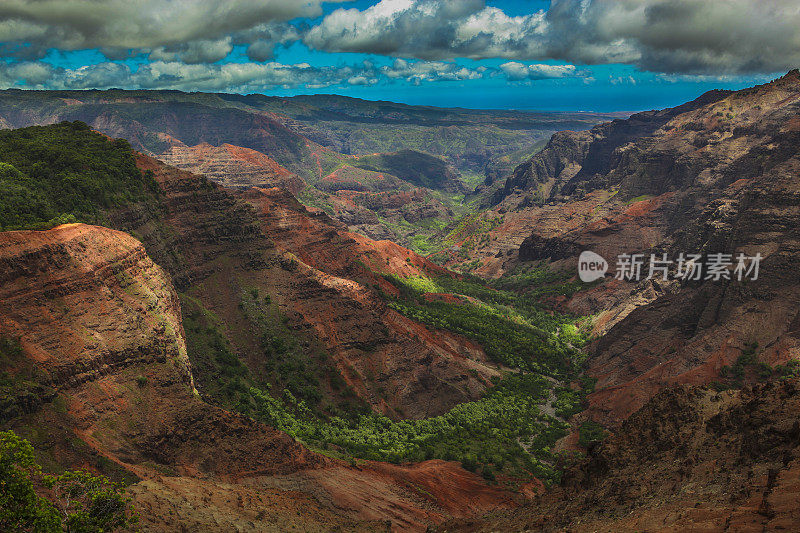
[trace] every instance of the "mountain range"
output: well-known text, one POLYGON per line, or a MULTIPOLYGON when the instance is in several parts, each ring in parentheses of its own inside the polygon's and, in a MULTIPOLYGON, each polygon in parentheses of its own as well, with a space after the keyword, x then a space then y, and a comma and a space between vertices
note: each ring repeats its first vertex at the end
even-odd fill
POLYGON ((107 135, 128 140, 133 148, 183 169, 199 173, 230 187, 282 186, 290 189, 306 205, 320 208, 356 231, 375 238, 388 239, 427 252, 429 238, 463 211, 465 197, 487 174, 500 175, 537 147, 555 130, 588 127, 610 115, 587 113, 544 113, 431 108, 324 95, 285 98, 171 91, 25 91, 5 90, 0 101, 0 126, 14 128, 78 120, 107 135))

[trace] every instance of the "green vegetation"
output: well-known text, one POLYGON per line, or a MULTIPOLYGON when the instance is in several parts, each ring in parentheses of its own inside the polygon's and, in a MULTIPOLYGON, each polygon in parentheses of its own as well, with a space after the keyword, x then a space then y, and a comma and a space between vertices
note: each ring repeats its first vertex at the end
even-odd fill
POLYGON ((774 370, 780 379, 785 379, 796 378, 800 377, 800 361, 796 360, 789 360, 786 364, 780 365, 775 365, 774 370))
POLYGON ((625 202, 625 205, 630 205, 634 203, 653 198, 654 196, 650 194, 645 194, 630 199, 625 202))
POLYGON ((286 387, 278 394, 253 386, 249 392, 256 406, 255 416, 320 450, 358 458, 399 462, 436 458, 461 461, 465 468, 481 472, 488 479, 495 479, 497 473, 520 477, 534 475, 549 482, 560 478, 552 448, 558 439, 566 435, 569 427, 565 420, 581 410, 586 394, 592 390, 591 380, 582 380, 577 375, 584 356, 578 348, 587 341, 577 319, 548 312, 524 296, 491 288, 475 280, 418 277, 402 278, 386 276, 400 291, 400 297, 389 299, 389 305, 413 318, 476 339, 497 362, 528 371, 508 374, 480 400, 461 404, 441 416, 420 420, 394 421, 370 412, 359 416, 323 416, 286 387), (456 293, 463 303, 449 303, 426 299, 423 294, 432 292, 456 293), (556 385, 546 375, 582 383, 580 390, 556 385), (545 414, 541 407, 552 399, 556 417, 545 414))
POLYGON ((412 235, 409 239, 409 248, 410 248, 417 253, 424 256, 433 253, 436 249, 436 244, 431 241, 431 237, 427 235, 412 235))
POLYGON ((296 196, 299 201, 306 206, 311 207, 315 207, 320 209, 330 216, 335 216, 335 211, 332 203, 330 199, 330 195, 312 187, 308 186, 306 188, 299 192, 296 196))
POLYGON ((406 149, 402 149, 393 153, 385 153, 374 155, 362 156, 352 164, 357 167, 366 170, 391 174, 416 185, 433 189, 437 189, 456 179, 455 173, 449 170, 445 162, 441 159, 422 152, 406 149))
POLYGON ((90 130, 86 124, 79 122, 64 122, 56 125, 0 131, 0 230, 31 228, 46 228, 57 224, 77 221, 92 222, 102 221, 102 210, 142 200, 158 189, 151 175, 144 176, 137 168, 128 142, 121 139, 111 140, 90 130))
POLYGON ((29 364, 22 356, 22 349, 19 339, 0 335, 0 364, 2 368, 15 369, 15 374, 0 370, 0 421, 8 420, 35 409, 44 402, 53 399, 56 393, 54 389, 48 385, 43 385, 48 381, 34 365, 29 364))
POLYGON ((371 413, 356 418, 320 417, 310 409, 306 401, 298 398, 288 390, 277 396, 255 387, 250 390, 258 418, 319 449, 366 459, 400 461, 417 461, 434 458, 461 461, 465 468, 481 472, 488 479, 494 479, 498 473, 519 477, 534 475, 550 483, 560 478, 552 448, 559 438, 565 436, 569 427, 565 419, 580 411, 592 384, 586 379, 578 391, 558 385, 552 393, 553 381, 544 375, 560 377, 563 381, 576 379, 583 357, 578 348, 587 340, 574 318, 548 312, 523 296, 491 288, 475 280, 461 280, 450 277, 432 278, 418 276, 406 278, 387 277, 400 291, 400 297, 389 299, 389 305, 412 318, 474 338, 497 362, 529 372, 509 373, 479 400, 458 405, 443 415, 427 419, 396 421, 371 413), (426 299, 424 293, 455 293, 462 303, 449 303, 426 299), (545 414, 541 408, 553 395, 556 417, 545 414))
POLYGON ((759 362, 756 351, 758 347, 758 343, 749 343, 745 348, 737 359, 732 367, 725 365, 720 370, 720 375, 728 381, 724 384, 717 384, 716 388, 723 390, 732 387, 741 388, 748 369, 752 369, 760 379, 766 379, 772 376, 773 370, 767 363, 759 362))
POLYGON ((333 449, 361 458, 396 462, 425 460, 435 458, 460 461, 465 467, 474 471, 480 468, 483 473, 503 472, 516 476, 534 475, 546 481, 556 481, 560 475, 553 467, 554 457, 551 449, 555 442, 566 434, 568 424, 542 413, 539 407, 547 399, 549 382, 540 376, 520 374, 508 376, 480 400, 461 404, 441 416, 420 420, 393 421, 383 416, 368 414, 350 422, 336 416, 324 422, 315 417, 303 402, 286 392, 281 400, 255 388, 251 392, 258 405, 258 417, 268 423, 311 445, 324 449, 333 449))
MULTIPOLYGON (((264 351, 264 369, 259 379, 241 362, 222 334, 219 319, 188 295, 182 295, 188 347, 200 391, 223 404, 278 428, 320 451, 340 456, 400 462, 436 458, 461 461, 463 465, 492 479, 497 472, 519 477, 534 475, 546 481, 559 479, 551 446, 566 433, 568 426, 563 420, 544 414, 540 408, 549 398, 551 382, 539 374, 509 374, 478 401, 461 404, 441 416, 420 420, 393 421, 373 413, 357 400, 338 374, 324 363, 323 357, 304 350, 272 308, 272 304, 255 289, 243 290, 240 309, 260 334, 261 346, 264 351), (330 396, 341 395, 341 402, 333 406, 330 396), (324 400, 319 396, 325 384, 329 388, 324 400)), ((577 393, 562 399, 564 412, 578 410, 584 395, 577 393)), ((432 280, 418 278, 411 282, 428 289, 437 287, 432 280)))
POLYGON ((198 389, 211 401, 250 416, 256 416, 256 403, 251 394, 251 388, 264 391, 283 391, 307 405, 318 418, 331 415, 355 417, 369 410, 330 364, 328 354, 322 348, 301 341, 286 325, 287 320, 268 294, 262 295, 256 287, 241 291, 239 309, 252 331, 256 333, 259 353, 258 362, 249 366, 244 363, 241 356, 228 340, 222 320, 214 313, 206 309, 198 299, 186 294, 180 294, 188 352, 198 389))
POLYGON ((186 294, 180 294, 184 328, 186 336, 187 349, 190 357, 197 386, 200 391, 226 406, 247 414, 251 411, 248 390, 252 383, 250 372, 234 351, 221 331, 222 321, 212 312, 205 309, 200 301, 186 294))
POLYGON ((477 244, 486 242, 489 238, 488 232, 504 222, 504 215, 496 216, 497 215, 489 216, 484 212, 472 213, 467 212, 452 224, 447 235, 442 239, 441 248, 444 249, 455 246, 459 246, 465 253, 464 258, 466 258, 466 252, 474 248, 477 244))
POLYGON ((475 279, 413 277, 404 279, 387 277, 400 290, 400 297, 390 299, 390 305, 410 314, 421 313, 424 320, 475 339, 497 360, 519 370, 506 372, 479 400, 461 404, 442 415, 421 420, 394 420, 375 414, 359 401, 327 360, 327 354, 311 349, 286 327, 284 317, 270 298, 254 288, 242 288, 239 309, 256 335, 263 354, 263 367, 248 369, 226 340, 219 319, 190 297, 182 294, 187 340, 200 391, 226 405, 284 431, 323 453, 346 458, 401 462, 433 459, 455 460, 493 481, 499 474, 522 480, 533 475, 550 483, 560 478, 553 446, 569 429, 566 419, 581 409, 592 383, 575 390, 558 383, 581 381, 576 376, 583 357, 579 349, 586 340, 576 318, 550 313, 525 296, 489 287, 475 279), (433 292, 456 293, 463 303, 428 302, 423 294, 433 292), (551 404, 556 416, 546 414, 543 405, 551 404))
POLYGON ((743 387, 746 379, 758 381, 764 381, 772 379, 787 379, 800 377, 800 360, 791 360, 784 364, 773 367, 764 361, 759 361, 757 352, 758 346, 757 341, 747 344, 732 366, 723 366, 720 370, 721 381, 714 382, 711 386, 715 389, 720 391, 743 387))
POLYGON ((606 431, 596 422, 590 420, 583 423, 579 426, 579 445, 585 448, 589 448, 593 444, 602 441, 607 435, 606 431))
POLYGON ((268 385, 259 386, 288 391, 292 396, 306 402, 318 415, 324 411, 350 411, 357 413, 363 411, 365 407, 358 402, 353 391, 342 382, 340 376, 330 367, 328 354, 322 348, 309 344, 302 346, 297 334, 291 331, 286 324, 287 320, 276 304, 272 304, 269 295, 261 296, 256 288, 242 293, 240 307, 258 335, 259 347, 263 356, 258 359, 264 362, 260 374, 268 385), (343 396, 338 406, 322 402, 326 381, 334 394, 327 394, 329 398, 337 394, 343 396))
POLYGON ((486 176, 480 172, 471 172, 462 172, 462 178, 461 180, 470 191, 473 191, 486 180, 486 176))
MULTIPOLYGON (((396 241, 421 255, 428 255, 439 250, 441 245, 439 235, 447 225, 448 221, 446 217, 431 217, 411 222, 401 216, 390 219, 383 216, 382 211, 378 209, 376 213, 381 224, 393 232, 396 236, 396 241)), ((447 208, 453 210, 449 199, 444 195, 438 195, 445 199, 441 203, 447 208)))
POLYGON ((586 342, 586 337, 578 326, 578 319, 547 311, 535 300, 527 296, 490 288, 476 281, 442 277, 433 280, 428 278, 401 278, 387 275, 386 279, 398 288, 401 297, 389 299, 390 307, 409 317, 434 327, 459 333, 478 342, 492 359, 503 365, 553 376, 564 376, 573 372, 584 360, 579 348, 586 342), (463 296, 458 304, 424 297, 425 292, 446 292, 463 296))
POLYGON ((122 485, 83 470, 69 471, 59 475, 45 475, 34 457, 34 449, 28 441, 21 438, 11 431, 0 432, 0 531, 32 531, 44 533, 67 532, 97 533, 114 531, 134 525, 138 520, 122 485))
POLYGON ((17 358, 22 355, 22 347, 19 338, 0 336, 0 361, 7 363, 17 358))
POLYGON ((579 390, 574 390, 567 387, 557 387, 554 391, 556 399, 553 403, 553 407, 557 416, 566 420, 578 413, 582 410, 582 404, 586 394, 590 391, 589 387, 584 386, 584 388, 579 390))
POLYGON ((757 356, 756 351, 758 347, 758 343, 751 343, 746 346, 742 353, 737 359, 729 372, 726 366, 721 371, 722 373, 729 373, 735 382, 741 384, 747 368, 754 368, 760 377, 765 378, 770 377, 772 370, 768 364, 759 362, 757 356))
POLYGON ((550 137, 549 135, 545 135, 536 140, 533 144, 527 145, 519 149, 494 157, 486 169, 488 174, 499 177, 511 174, 516 166, 532 158, 546 146, 550 137))
POLYGON ((530 266, 521 266, 500 278, 491 282, 491 286, 499 290, 522 293, 527 299, 538 300, 548 295, 560 295, 569 297, 579 291, 594 286, 575 279, 570 281, 574 276, 568 272, 553 271, 545 267, 543 263, 530 266))
POLYGON ((351 153, 366 154, 378 152, 391 152, 406 149, 411 149, 450 159, 461 169, 469 168, 469 161, 459 161, 466 154, 479 154, 486 158, 487 149, 497 153, 528 144, 533 136, 539 133, 528 130, 501 129, 491 124, 484 125, 477 122, 460 126, 451 125, 427 127, 422 125, 406 124, 359 124, 343 122, 326 122, 321 124, 325 129, 346 136, 351 153))

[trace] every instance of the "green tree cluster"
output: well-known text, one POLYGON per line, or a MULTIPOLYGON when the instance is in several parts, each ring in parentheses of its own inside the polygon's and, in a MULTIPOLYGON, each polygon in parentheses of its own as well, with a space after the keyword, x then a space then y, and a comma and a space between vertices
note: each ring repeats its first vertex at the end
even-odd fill
POLYGON ((426 278, 405 278, 389 275, 385 278, 397 287, 400 296, 389 298, 389 306, 406 316, 434 327, 455 332, 477 341, 494 361, 507 366, 554 376, 565 376, 574 372, 583 360, 583 353, 578 349, 588 340, 576 325, 578 319, 546 310, 532 297, 495 289, 473 280, 442 276, 433 280, 426 278), (465 297, 460 304, 425 298, 425 292, 447 292, 465 297))
POLYGON ((83 122, 64 122, 59 124, 0 131, 0 232, 15 229, 37 229, 74 221, 97 222, 102 221, 102 210, 142 200, 159 189, 150 173, 143 175, 137 167, 129 143, 122 139, 113 140, 93 131, 83 122))
POLYGON ((59 475, 44 474, 35 459, 34 449, 29 442, 10 431, 2 431, 0 435, 0 530, 42 533, 66 532, 71 533, 99 533, 116 531, 134 525, 138 519, 122 486, 104 477, 80 470, 65 472, 59 475))
POLYGON ((542 412, 540 408, 548 396, 549 382, 543 377, 531 374, 508 375, 479 401, 461 403, 443 415, 424 419, 394 421, 384 416, 368 414, 349 421, 335 416, 325 421, 314 415, 303 400, 298 400, 287 390, 280 399, 256 388, 250 389, 257 406, 257 418, 307 443, 324 449, 333 447, 358 458, 396 462, 416 462, 435 458, 461 462, 464 467, 474 471, 480 467, 483 473, 501 471, 518 476, 532 474, 546 481, 556 481, 560 475, 553 467, 555 460, 552 450, 554 443, 566 434, 567 424, 542 412))

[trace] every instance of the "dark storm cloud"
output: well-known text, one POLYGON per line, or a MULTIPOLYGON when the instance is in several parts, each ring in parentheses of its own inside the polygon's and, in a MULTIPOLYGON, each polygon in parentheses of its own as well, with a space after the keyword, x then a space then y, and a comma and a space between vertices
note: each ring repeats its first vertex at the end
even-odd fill
POLYGON ((145 51, 154 50, 161 59, 186 57, 188 62, 215 61, 228 46, 225 41, 243 39, 248 35, 255 35, 259 26, 300 17, 313 17, 321 14, 320 0, 286 1, 282 0, 3 0, 0 4, 0 43, 28 43, 24 51, 28 56, 41 55, 50 48, 62 50, 101 49, 113 56, 132 49, 145 51), (209 52, 203 51, 204 46, 211 48, 209 52))
POLYGON ((428 59, 476 58, 506 58, 520 61, 558 60, 581 64, 628 63, 647 70, 669 73, 741 74, 774 72, 796 67, 800 62, 800 5, 796 0, 554 0, 549 10, 513 17, 480 1, 449 2, 442 0, 385 0, 365 10, 339 9, 330 14, 304 37, 308 45, 326 51, 371 53, 428 59))
POLYGON ((800 3, 794 0, 729 0, 718 2, 705 2, 678 0, 671 2, 651 2, 640 14, 634 11, 633 22, 615 28, 614 33, 636 43, 641 54, 637 64, 644 69, 665 72, 704 73, 739 73, 783 71, 800 66, 800 3))

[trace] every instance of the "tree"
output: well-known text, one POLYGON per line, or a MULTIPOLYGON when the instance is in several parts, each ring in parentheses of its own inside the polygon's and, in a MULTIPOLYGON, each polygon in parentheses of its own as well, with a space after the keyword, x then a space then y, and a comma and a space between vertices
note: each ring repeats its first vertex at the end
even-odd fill
POLYGON ((8 432, 0 432, 0 531, 21 531, 52 532, 61 531, 61 522, 55 507, 49 502, 35 493, 31 476, 40 475, 40 467, 35 463, 33 447, 28 442, 9 430, 8 432))
POLYGON ((130 498, 125 495, 122 484, 112 482, 104 476, 81 470, 69 471, 59 475, 42 474, 41 467, 36 463, 33 448, 27 440, 21 438, 11 431, 0 432, 0 531, 27 531, 39 533, 61 532, 78 533, 97 533, 114 531, 135 524, 138 518, 130 505, 130 498))

